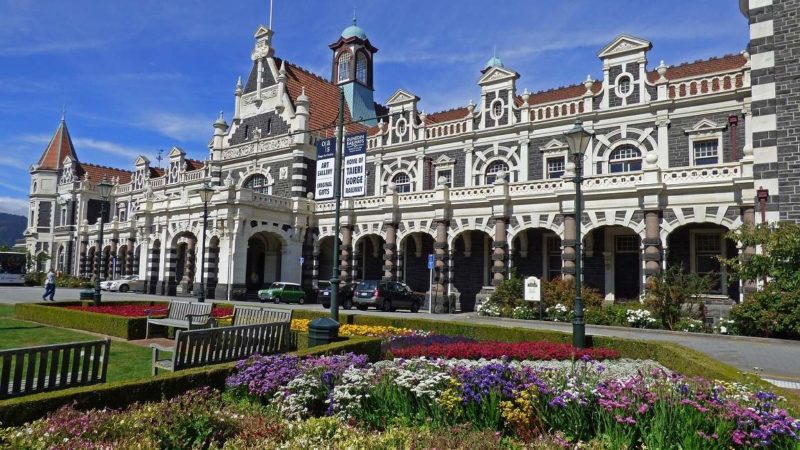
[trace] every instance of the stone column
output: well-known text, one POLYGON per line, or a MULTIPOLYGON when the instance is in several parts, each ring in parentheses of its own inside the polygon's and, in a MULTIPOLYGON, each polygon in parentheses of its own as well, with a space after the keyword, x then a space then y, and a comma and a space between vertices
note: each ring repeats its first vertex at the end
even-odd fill
POLYGON ((340 252, 340 280, 343 282, 349 282, 353 280, 350 273, 351 266, 350 266, 352 251, 353 253, 352 238, 352 226, 346 225, 341 227, 341 232, 342 236, 340 252))
POLYGON ((115 274, 119 275, 118 270, 119 264, 117 250, 118 239, 112 239, 110 245, 109 258, 109 262, 107 272, 107 279, 112 279, 115 274))
POLYGON ((494 238, 492 259, 493 263, 492 270, 493 275, 491 283, 494 286, 498 286, 504 281, 507 270, 507 228, 508 218, 504 217, 495 217, 495 234, 494 238))
POLYGON ((444 306, 447 295, 448 275, 449 273, 448 268, 449 256, 448 247, 448 236, 449 220, 439 220, 434 223, 436 223, 436 238, 434 244, 435 258, 435 262, 433 278, 434 283, 431 287, 434 300, 434 312, 444 312, 444 306))
POLYGON ((125 275, 133 275, 135 272, 134 268, 135 242, 134 238, 127 238, 127 251, 126 256, 127 260, 126 265, 126 271, 125 275))
POLYGON ((385 223, 386 234, 383 259, 384 263, 383 268, 384 273, 383 280, 388 281, 396 281, 396 268, 395 264, 397 245, 396 241, 397 237, 397 224, 393 223, 385 223))
POLYGON ((102 250, 102 244, 98 239, 95 244, 95 252, 93 258, 91 262, 92 266, 92 280, 100 276, 101 272, 102 250))
POLYGON ((88 241, 84 240, 80 240, 80 257, 79 270, 78 274, 80 278, 86 276, 87 268, 87 259, 88 245, 88 241))
POLYGON ((643 258, 645 262, 645 277, 648 278, 651 276, 657 275, 661 272, 662 264, 661 244, 660 233, 660 212, 656 210, 644 211, 645 229, 645 237, 643 241, 644 251, 643 258))
MULTIPOLYGON (((755 227, 755 206, 746 206, 742 208, 742 217, 743 225, 749 227, 755 227)), ((755 292, 757 288, 756 280, 742 280, 742 294, 746 295, 755 292)), ((742 249, 742 254, 740 259, 744 262, 749 261, 756 252, 756 248, 753 246, 747 246, 742 249)))
POLYGON ((195 271, 196 246, 197 240, 195 239, 189 239, 187 243, 184 259, 184 273, 181 281, 181 285, 185 286, 184 294, 192 290, 195 271))
POLYGON ((563 228, 564 226, 564 233, 562 241, 563 250, 562 251, 562 278, 565 280, 570 281, 574 280, 575 270, 575 260, 576 256, 575 252, 576 238, 575 217, 574 213, 569 215, 564 215, 563 228))

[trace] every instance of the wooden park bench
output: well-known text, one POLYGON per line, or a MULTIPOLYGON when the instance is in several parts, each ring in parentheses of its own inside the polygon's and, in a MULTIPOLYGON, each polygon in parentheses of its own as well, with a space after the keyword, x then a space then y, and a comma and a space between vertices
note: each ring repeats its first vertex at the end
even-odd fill
POLYGON ((209 303, 172 301, 166 309, 160 309, 146 310, 147 317, 146 328, 146 339, 149 338, 149 329, 151 324, 190 330, 201 328, 208 328, 211 324, 210 318, 213 304, 209 303), (166 317, 153 317, 154 314, 162 315, 166 312, 166 317))
POLYGON ((248 306, 234 305, 233 315, 220 317, 213 319, 215 326, 221 321, 231 320, 231 326, 249 325, 265 323, 280 322, 291 324, 292 316, 292 310, 276 309, 248 306))
POLYGON ((159 369, 173 371, 194 367, 235 361, 247 358, 255 354, 265 355, 279 352, 283 350, 288 338, 287 334, 289 329, 286 322, 274 322, 251 325, 245 325, 184 331, 180 330, 176 332, 175 347, 166 347, 151 343, 152 352, 152 374, 157 375, 159 369), (171 358, 167 359, 160 358, 159 352, 172 352, 171 358))
POLYGON ((0 351, 0 399, 79 386, 102 383, 106 381, 110 343, 108 338, 101 340, 51 345, 5 350, 0 351))

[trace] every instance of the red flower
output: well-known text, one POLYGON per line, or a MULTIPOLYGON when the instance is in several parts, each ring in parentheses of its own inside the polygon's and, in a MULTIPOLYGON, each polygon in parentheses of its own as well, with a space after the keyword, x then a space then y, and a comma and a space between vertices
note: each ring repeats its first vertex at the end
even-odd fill
POLYGON ((392 350, 392 356, 399 358, 428 357, 433 358, 462 359, 494 359, 504 357, 515 360, 563 360, 587 356, 593 359, 611 359, 618 358, 619 354, 614 350, 602 348, 595 348, 579 350, 566 343, 556 343, 539 341, 533 342, 518 342, 512 343, 483 341, 485 342, 463 342, 444 344, 435 344, 423 346, 414 346, 392 350))
MULTIPOLYGON (((166 305, 162 306, 159 305, 155 306, 143 304, 107 304, 99 306, 67 306, 64 308, 68 309, 126 317, 147 317, 146 311, 150 310, 157 315, 159 313, 166 314, 166 305)), ((212 310, 212 317, 219 317, 231 315, 233 311, 232 307, 215 307, 212 310)))

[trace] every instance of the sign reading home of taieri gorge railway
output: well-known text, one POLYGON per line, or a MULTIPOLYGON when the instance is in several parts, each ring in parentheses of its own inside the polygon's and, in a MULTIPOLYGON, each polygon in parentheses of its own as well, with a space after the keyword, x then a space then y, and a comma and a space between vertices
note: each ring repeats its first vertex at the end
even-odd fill
POLYGON ((366 150, 366 132, 346 136, 344 144, 343 185, 342 197, 351 197, 364 196, 366 189, 366 172, 365 168, 366 150))
POLYGON ((334 160, 336 142, 335 138, 319 139, 316 144, 317 150, 317 163, 315 195, 315 200, 327 200, 333 198, 334 190, 334 168, 335 158, 334 160))

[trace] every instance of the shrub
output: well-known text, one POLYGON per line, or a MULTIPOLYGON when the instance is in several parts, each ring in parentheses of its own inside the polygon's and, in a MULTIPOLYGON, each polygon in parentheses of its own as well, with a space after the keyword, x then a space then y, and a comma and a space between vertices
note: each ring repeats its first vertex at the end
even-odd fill
POLYGON ((625 305, 615 305, 617 304, 600 307, 593 307, 585 309, 585 318, 587 323, 590 324, 610 326, 629 326, 627 319, 627 315, 628 307, 625 305))
POLYGON ((696 333, 702 333, 706 332, 706 327, 703 321, 686 317, 682 317, 674 326, 674 330, 679 331, 689 332, 696 333))
POLYGON ((796 339, 800 339, 800 290, 788 291, 782 291, 775 283, 769 283, 763 291, 756 292, 750 295, 741 303, 734 306, 728 315, 734 322, 734 328, 737 333, 750 336, 772 337, 796 339))
POLYGON ((29 272, 25 274, 24 281, 24 286, 44 286, 45 276, 46 276, 45 272, 29 272))
MULTIPOLYGON (((552 280, 547 280, 542 282, 542 296, 546 306, 553 306, 561 304, 572 310, 575 296, 575 289, 574 282, 560 278, 552 280)), ((584 285, 581 290, 582 300, 585 308, 602 306, 603 301, 603 296, 596 290, 588 287, 584 285)))
POLYGON ((56 282, 56 286, 60 288, 91 288, 95 285, 88 278, 84 278, 76 277, 63 272, 57 275, 56 282))
POLYGON ((700 296, 708 292, 712 286, 710 278, 692 273, 685 273, 681 267, 676 265, 671 267, 657 275, 653 276, 648 280, 645 300, 645 304, 655 315, 666 329, 673 330, 687 307, 690 312, 696 310, 695 315, 701 319, 704 318, 704 307, 700 301, 700 296))
POLYGON ((516 319, 521 319, 530 320, 535 319, 539 317, 539 310, 538 305, 535 307, 527 302, 516 307, 512 311, 512 317, 516 319))
POLYGON ((500 284, 496 286, 489 299, 489 301, 497 304, 505 308, 512 308, 524 301, 524 281, 517 275, 516 271, 512 271, 510 278, 503 280, 500 284))
POLYGON ((749 259, 739 258, 724 259, 724 262, 738 279, 753 280, 769 277, 770 283, 774 283, 783 290, 792 291, 800 289, 800 231, 800 224, 792 222, 780 222, 776 224, 760 224, 754 227, 750 226, 743 226, 729 234, 729 238, 739 242, 744 246, 762 246, 764 252, 751 255, 749 259))

